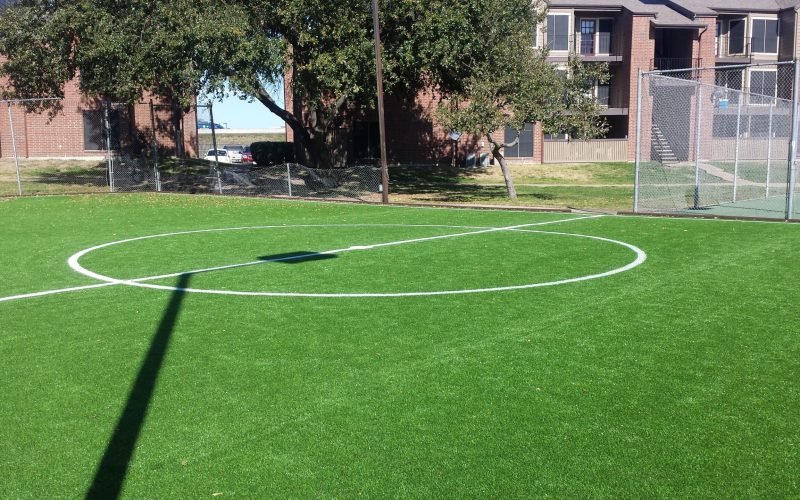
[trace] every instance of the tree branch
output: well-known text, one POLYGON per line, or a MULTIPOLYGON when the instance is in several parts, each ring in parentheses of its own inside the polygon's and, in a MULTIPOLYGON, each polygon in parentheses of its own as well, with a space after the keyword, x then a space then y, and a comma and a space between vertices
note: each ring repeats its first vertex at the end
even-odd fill
POLYGON ((311 137, 309 133, 303 125, 301 121, 296 118, 293 114, 279 106, 267 92, 262 88, 258 88, 257 93, 255 97, 270 111, 282 119, 285 123, 291 127, 295 134, 299 135, 305 140, 310 141, 311 137))

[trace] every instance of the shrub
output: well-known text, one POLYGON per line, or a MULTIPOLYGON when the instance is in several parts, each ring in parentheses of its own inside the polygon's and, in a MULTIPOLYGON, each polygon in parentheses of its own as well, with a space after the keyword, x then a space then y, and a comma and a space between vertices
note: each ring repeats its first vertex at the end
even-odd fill
POLYGON ((251 150, 254 162, 260 166, 265 166, 272 165, 294 161, 294 154, 293 143, 283 142, 265 142, 255 142, 251 144, 251 150))

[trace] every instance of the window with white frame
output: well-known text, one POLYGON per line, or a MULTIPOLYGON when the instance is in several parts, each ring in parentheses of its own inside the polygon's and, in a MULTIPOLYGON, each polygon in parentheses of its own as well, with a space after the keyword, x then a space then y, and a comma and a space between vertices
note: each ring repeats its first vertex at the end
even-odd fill
POLYGON ((778 19, 752 19, 751 52, 756 53, 778 54, 778 19))
POLYGON ((546 37, 548 50, 556 51, 565 51, 569 50, 569 34, 570 14, 548 14, 547 18, 546 37))
POLYGON ((613 20, 606 18, 582 18, 579 20, 580 40, 580 53, 583 55, 606 55, 611 53, 612 41, 612 32, 613 20))
POLYGON ((728 23, 728 46, 727 55, 740 54, 745 54, 745 43, 746 21, 745 17, 739 19, 731 19, 728 23))

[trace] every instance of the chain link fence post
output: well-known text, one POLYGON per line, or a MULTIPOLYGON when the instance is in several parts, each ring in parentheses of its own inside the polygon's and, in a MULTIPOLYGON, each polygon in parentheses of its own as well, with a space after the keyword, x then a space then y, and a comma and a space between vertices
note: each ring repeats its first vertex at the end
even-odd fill
POLYGON ((154 105, 152 99, 149 102, 149 108, 151 127, 152 138, 151 141, 152 152, 154 160, 154 164, 153 169, 156 191, 160 193, 161 189, 159 162, 158 142, 155 117, 154 105))
POLYGON ((773 138, 773 128, 774 108, 776 107, 777 103, 775 99, 770 102, 768 133, 767 158, 765 188, 765 200, 769 198, 772 156, 773 138))
POLYGON ((11 102, 7 103, 8 109, 8 114, 10 127, 10 131, 12 142, 12 151, 14 158, 18 191, 18 195, 21 196, 23 195, 22 188, 20 171, 16 145, 16 141, 13 118, 11 108, 11 102))
POLYGON ((800 93, 800 64, 800 60, 794 59, 794 76, 791 124, 791 138, 789 150, 789 156, 787 178, 787 191, 785 219, 793 219, 794 205, 794 199, 796 167, 797 142, 798 138, 798 97, 800 93))
POLYGON ((642 112, 642 90, 643 74, 641 68, 638 69, 637 91, 636 133, 635 160, 634 194, 634 203, 633 212, 638 214, 639 210, 640 177, 641 159, 641 144, 642 112))
POLYGON ((737 196, 739 173, 739 166, 741 142, 742 141, 741 132, 742 108, 744 99, 739 98, 737 109, 736 130, 735 150, 734 159, 733 195, 732 199, 733 203, 737 201, 737 196))
POLYGON ((696 93, 695 118, 694 122, 695 126, 695 180, 693 202, 693 209, 699 209, 700 191, 700 168, 701 138, 702 88, 701 82, 698 80, 696 87, 696 93))
POLYGON ((111 137, 111 128, 109 114, 109 102, 106 100, 103 101, 103 125, 105 134, 105 142, 107 157, 107 162, 109 185, 109 191, 113 193, 114 191, 114 176, 112 152, 111 137))

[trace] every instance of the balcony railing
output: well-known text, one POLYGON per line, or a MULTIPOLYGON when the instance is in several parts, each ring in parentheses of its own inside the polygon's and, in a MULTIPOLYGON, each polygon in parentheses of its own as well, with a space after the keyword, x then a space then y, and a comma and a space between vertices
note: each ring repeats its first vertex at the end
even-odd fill
POLYGON ((651 60, 651 70, 659 70, 663 71, 668 70, 691 69, 702 67, 702 59, 700 58, 683 57, 679 58, 673 57, 663 57, 661 58, 655 58, 651 60))
POLYGON ((769 39, 763 36, 755 37, 732 37, 729 35, 723 35, 716 38, 716 56, 722 58, 730 58, 748 60, 755 54, 778 54, 778 43, 777 39, 769 39))
POLYGON ((623 52, 621 47, 619 47, 619 39, 612 33, 607 33, 586 34, 576 33, 568 35, 546 35, 545 46, 552 52, 566 52, 580 55, 585 57, 604 56, 620 56, 623 52))
POLYGON ((751 56, 751 39, 748 37, 731 37, 727 35, 723 35, 716 39, 716 53, 717 57, 728 58, 736 58, 749 59, 751 56))

